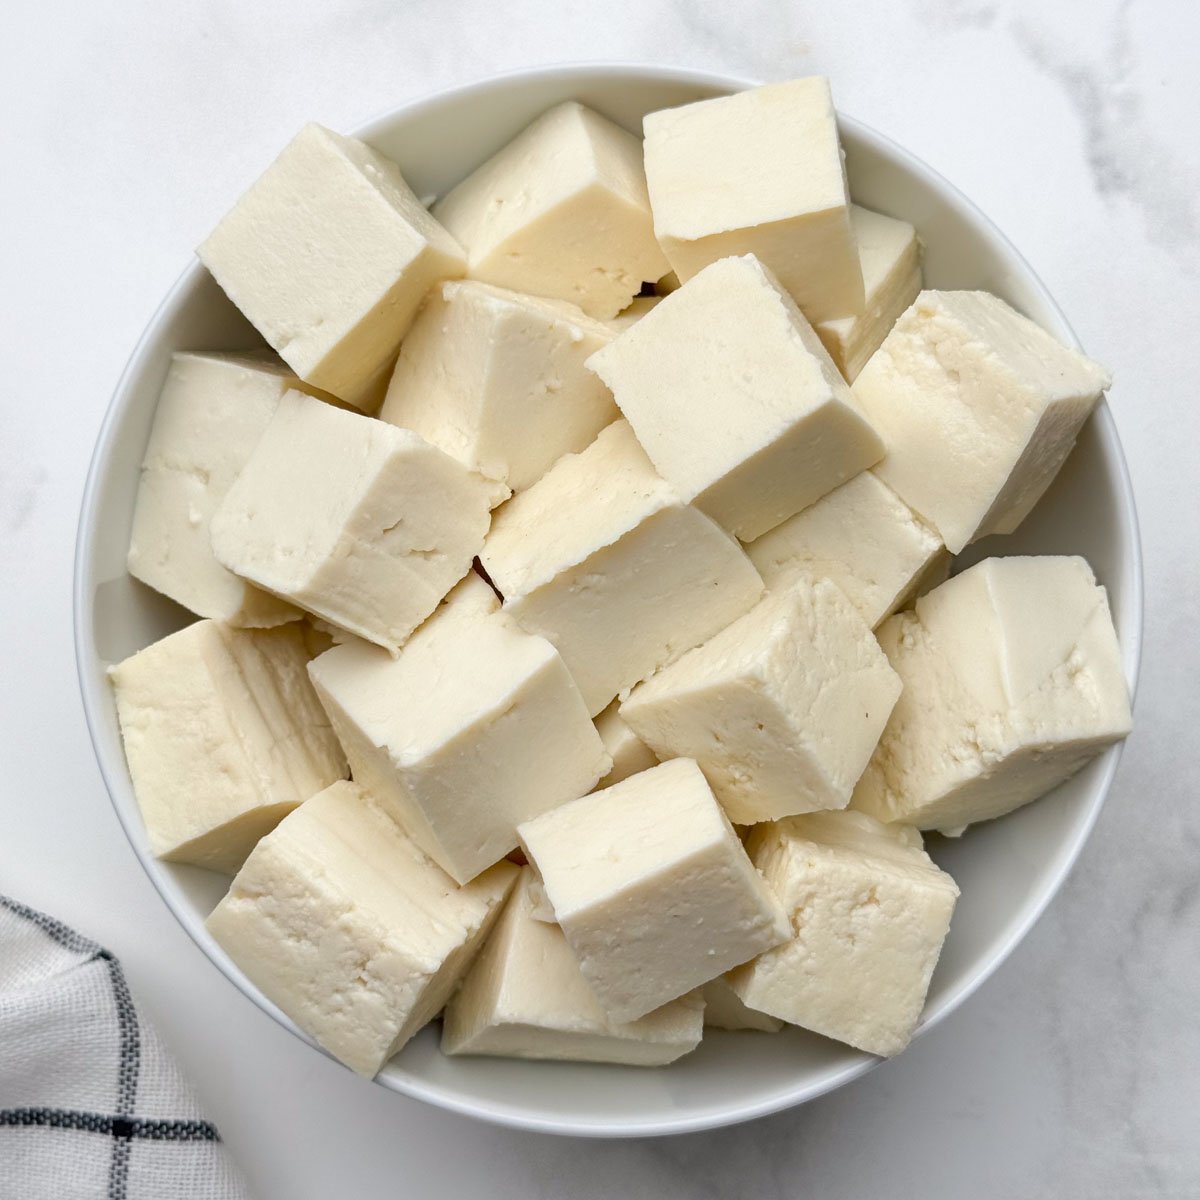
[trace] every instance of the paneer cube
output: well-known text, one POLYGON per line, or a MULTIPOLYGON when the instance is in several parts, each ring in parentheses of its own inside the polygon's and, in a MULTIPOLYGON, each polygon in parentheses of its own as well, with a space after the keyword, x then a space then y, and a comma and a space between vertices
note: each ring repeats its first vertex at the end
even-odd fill
POLYGON ((518 291, 568 300, 602 321, 617 315, 639 291, 643 283, 657 279, 671 269, 654 236, 639 139, 582 104, 570 100, 543 114, 445 196, 433 207, 433 213, 468 251, 469 276, 518 291))
POLYGON ((913 597, 946 579, 951 559, 941 540, 873 471, 863 472, 745 547, 768 588, 776 589, 798 574, 827 578, 841 587, 867 624, 873 628, 894 611, 906 606, 913 597))
POLYGON ((873 1054, 890 1057, 906 1047, 917 1024, 959 893, 956 883, 930 860, 915 829, 883 825, 856 811, 792 817, 755 828, 746 844, 752 859, 781 900, 791 920, 792 938, 729 974, 730 984, 742 1001, 753 1008, 873 1054))
POLYGON ((921 246, 913 225, 852 204, 850 212, 864 282, 865 302, 863 311, 856 316, 818 322, 814 327, 844 378, 852 383, 900 316, 916 298, 922 287, 921 246))
POLYGON ((853 394, 886 443, 887 456, 877 469, 880 478, 937 531, 953 554, 987 534, 1013 532, 1041 497, 1072 449, 1079 431, 1111 380, 1102 367, 1067 347, 999 299, 987 293, 924 291, 903 315, 854 382, 853 394))
POLYGON ((445 1011, 441 1046, 450 1055, 496 1055, 519 1058, 603 1062, 640 1066, 662 1066, 695 1049, 702 1037, 704 1004, 698 993, 689 993, 635 1020, 619 1023, 608 1018, 586 981, 559 926, 534 919, 529 884, 532 872, 526 867, 485 946, 445 1011))
POLYGON ((548 899, 583 974, 611 1022, 633 1021, 786 939, 790 930, 780 905, 752 865, 696 764, 681 758, 630 777, 612 787, 557 808, 519 827, 522 845, 541 876, 548 899))
POLYGON ((646 172, 657 237, 680 280, 686 282, 709 264, 732 255, 754 254, 773 272, 811 322, 858 315, 864 308, 864 285, 850 214, 848 190, 828 79, 808 77, 648 114, 644 120, 646 172))
POLYGON ((459 883, 469 880, 517 847, 516 825, 588 792, 612 766, 578 691, 558 654, 546 640, 519 630, 500 614, 484 615, 473 609, 477 585, 459 592, 412 637, 396 659, 362 642, 334 648, 311 663, 310 675, 349 758, 353 777, 369 789, 423 850, 459 883))
POLYGON ((869 766, 855 792, 853 806, 884 820, 955 832, 970 823, 998 817, 1045 794, 1131 730, 1130 701, 1106 594, 1082 558, 1049 556, 988 559, 963 572, 918 600, 914 611, 893 617, 879 629, 879 640, 905 687, 869 766))
POLYGON ((217 226, 196 252, 225 292, 299 377, 349 403, 368 409, 377 406, 398 346, 427 290, 437 281, 464 275, 466 264, 462 248, 426 210, 409 187, 396 164, 362 142, 309 123, 217 226))
POLYGON ((842 591, 831 582, 800 575, 707 642, 634 689, 619 711, 633 730, 661 759, 695 758, 732 822, 750 824, 798 813, 847 806, 900 694, 901 684, 871 632, 842 591))
POLYGON ((613 763, 609 773, 599 782, 598 787, 608 787, 632 775, 657 765, 659 760, 651 749, 642 742, 619 714, 619 702, 615 701, 594 719, 601 740, 613 763))
POLYGON ((530 486, 563 454, 583 450, 619 413, 608 389, 583 365, 591 353, 610 342, 613 331, 566 302, 523 295, 474 281, 459 281, 435 288, 403 343, 380 416, 391 423, 411 429, 467 466, 518 491, 530 486))
POLYGON ((470 567, 490 524, 490 509, 507 495, 507 489, 474 473, 414 433, 291 391, 282 398, 267 429, 211 520, 212 547, 218 561, 234 573, 351 633, 395 652, 470 567))
POLYGON ((127 562, 130 574, 199 615, 246 627, 268 627, 296 619, 302 614, 295 607, 251 585, 222 566, 212 554, 209 525, 212 515, 248 460, 287 389, 303 386, 271 351, 233 353, 175 353, 172 358, 143 460, 127 562))
POLYGON ((883 457, 883 444, 863 416, 817 335, 787 294, 757 259, 748 257, 722 259, 701 271, 588 361, 606 383, 656 469, 678 492, 743 541, 753 540, 883 457))
POLYGON ((721 976, 704 984, 701 991, 704 1002, 704 1026, 734 1031, 780 1032, 784 1024, 782 1020, 751 1008, 743 1002, 725 977, 721 976))
POLYGON ((500 863, 464 887, 460 887, 424 855, 371 795, 356 783, 341 782, 308 799, 257 846, 206 923, 210 933, 256 987, 332 1055, 361 1075, 371 1077, 444 1007, 483 942, 519 872, 511 863, 500 863))
POLYGON ((762 582, 738 544, 705 515, 682 502, 673 488, 657 475, 626 422, 613 423, 582 453, 563 457, 539 482, 498 511, 480 557, 486 571, 505 599, 505 610, 526 629, 550 640, 562 655, 592 715, 600 713, 617 695, 745 613, 762 594, 762 582))
POLYGON ((152 851, 159 857, 233 874, 257 841, 298 804, 346 775, 346 760, 307 677, 308 654, 298 623, 269 630, 240 630, 205 619, 162 639, 110 669, 127 762, 152 851))

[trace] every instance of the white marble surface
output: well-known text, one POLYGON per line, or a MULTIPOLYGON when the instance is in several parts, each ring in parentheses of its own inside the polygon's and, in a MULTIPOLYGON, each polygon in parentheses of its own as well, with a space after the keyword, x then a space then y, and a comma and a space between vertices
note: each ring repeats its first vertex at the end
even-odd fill
POLYGON ((262 1200, 388 1195, 533 1197, 718 1197, 1129 1198, 1200 1195, 1200 808, 1193 760, 1200 650, 1196 629, 1200 513, 1196 499, 1200 399, 1192 377, 1200 322, 1200 76, 1194 67, 1200 10, 1186 0, 1026 0, 1012 4, 935 0, 816 5, 755 0, 732 4, 609 0, 601 6, 550 0, 355 0, 82 3, 47 0, 7 7, 0 49, 2 360, 0 455, 0 765, 0 887, 71 921, 121 954, 137 994, 181 1057, 262 1200), (1015 239, 1117 382, 1111 398, 1137 487, 1147 558, 1147 640, 1137 727, 1108 808, 1072 879, 1039 926, 979 996, 895 1063, 808 1107, 726 1132, 639 1143, 582 1143, 498 1130, 428 1109, 353 1078, 278 1029, 206 963, 161 905, 123 840, 91 757, 75 687, 68 596, 76 511, 90 449, 111 390, 136 337, 193 246, 242 187, 307 117, 345 128, 403 99, 505 68, 595 58, 665 61, 773 78, 827 71, 841 107, 892 136, 947 174, 1015 239))

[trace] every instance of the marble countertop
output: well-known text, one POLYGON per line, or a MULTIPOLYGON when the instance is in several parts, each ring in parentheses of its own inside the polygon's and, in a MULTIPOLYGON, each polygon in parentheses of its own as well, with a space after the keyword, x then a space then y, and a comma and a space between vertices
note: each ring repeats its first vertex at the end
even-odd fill
POLYGON ((901 0, 820 5, 623 0, 588 7, 554 1, 218 0, 192 5, 45 0, 7 10, 0 54, 0 120, 4 149, 0 275, 6 282, 0 462, 0 618, 5 652, 0 678, 0 887, 75 924, 123 957, 135 993, 181 1059, 261 1200, 311 1200, 343 1195, 457 1197, 484 1190, 498 1200, 598 1196, 711 1197, 1133 1198, 1195 1196, 1200 1190, 1200 943, 1200 812, 1190 760, 1197 709, 1200 523, 1195 484, 1200 407, 1191 373, 1200 320, 1200 77, 1194 68, 1200 9, 1182 0, 901 0), (306 118, 345 128, 408 97, 511 67, 600 58, 669 62, 766 78, 828 72, 840 107, 890 135, 950 177, 997 222, 1034 264, 1092 352, 1115 371, 1111 400, 1137 489, 1147 561, 1147 628, 1137 726, 1108 806, 1072 878, 1033 933, 977 997, 902 1057, 843 1090, 795 1111, 725 1131, 653 1141, 596 1144, 505 1131, 444 1114, 363 1083, 276 1027, 209 966, 161 904, 125 842, 96 771, 78 700, 71 642, 70 583, 75 521, 87 461, 108 398, 135 339, 194 246, 229 203, 306 118))

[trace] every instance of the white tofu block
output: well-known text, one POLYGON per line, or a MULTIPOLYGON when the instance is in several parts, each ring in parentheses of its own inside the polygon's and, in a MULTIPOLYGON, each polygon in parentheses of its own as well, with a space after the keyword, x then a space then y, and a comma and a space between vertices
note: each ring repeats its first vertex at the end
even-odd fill
POLYGON ((896 703, 902 686, 872 634, 843 592, 829 581, 797 576, 783 589, 771 593, 749 613, 633 690, 620 707, 620 715, 660 759, 695 758, 730 819, 744 825, 793 814, 846 806, 896 703))
POLYGON ((306 675, 308 656, 299 624, 258 631, 239 630, 205 619, 159 641, 109 669, 129 770, 153 854, 169 861, 188 863, 233 874, 255 843, 302 801, 346 775, 346 760, 306 675))
POLYGON ((955 832, 969 824, 1002 815, 1045 794, 1131 730, 1130 701, 1106 594, 1083 559, 1075 557, 1015 557, 984 560, 919 599, 913 612, 899 614, 880 626, 879 640, 905 687, 873 758, 855 792, 853 806, 884 820, 955 832))
POLYGON ((785 1023, 779 1019, 753 1009, 745 1005, 724 976, 708 981, 700 990, 704 1001, 704 1026, 737 1031, 779 1032, 785 1023))
POLYGON ((467 248, 470 277, 519 291, 571 301, 596 318, 606 321, 627 306, 644 282, 657 279, 671 268, 655 239, 643 166, 641 140, 578 102, 570 101, 547 111, 439 201, 432 214, 467 248))
POLYGON ((572 679, 550 643, 520 630, 501 615, 484 615, 473 607, 487 585, 480 579, 450 601, 413 636, 395 660, 377 648, 361 643, 337 647, 312 662, 309 672, 350 761, 353 777, 369 789, 425 852, 459 882, 467 881, 517 847, 516 825, 588 792, 612 765, 572 679))
POLYGON ((608 1018, 586 981, 560 928, 534 918, 529 883, 531 871, 525 868, 488 941, 445 1011, 441 1049, 451 1055, 491 1055, 521 1058, 618 1063, 637 1066, 662 1066, 695 1049, 702 1037, 704 1004, 698 993, 690 993, 635 1020, 618 1024, 608 1018))
POLYGON ((863 416, 816 334, 787 294, 755 257, 726 258, 704 269, 587 362, 605 382, 656 469, 678 492, 743 541, 753 540, 883 457, 883 444, 863 416))
POLYGON ((369 793, 355 783, 342 781, 306 801, 257 846, 206 923, 211 934, 256 987, 331 1054, 360 1075, 371 1077, 442 1009, 481 946, 517 876, 518 868, 503 862, 461 888, 422 853, 369 793))
POLYGON ((650 296, 638 296, 624 309, 615 317, 609 321, 608 325, 614 333, 619 334, 634 324, 655 307, 661 299, 660 294, 650 296))
POLYGON ((852 204, 850 212, 864 282, 865 306, 859 315, 818 322, 815 329, 845 379, 852 382, 901 315, 916 298, 922 287, 921 246, 913 226, 903 221, 852 204))
POLYGON ((522 845, 540 873, 549 901, 582 972, 610 1020, 621 1023, 641 1017, 787 938, 790 929, 777 900, 757 873, 695 763, 682 758, 647 770, 607 789, 555 809, 519 828, 522 845))
POLYGON ((608 389, 583 365, 589 355, 612 340, 612 330, 566 302, 523 295, 475 281, 461 281, 435 287, 403 343, 380 416, 390 423, 412 429, 465 465, 516 490, 527 488, 565 453, 583 450, 619 413, 608 389))
POLYGON ((745 547, 768 588, 778 588, 798 574, 826 578, 840 586, 866 623, 873 628, 921 592, 945 580, 951 559, 941 540, 873 471, 863 472, 745 547))
POLYGON ((953 554, 987 534, 1013 532, 1044 493, 1074 445, 1077 433, 1111 381, 1104 368, 1065 346, 997 298, 986 293, 924 291, 900 319, 856 379, 853 393, 887 445, 887 454, 876 473, 937 531, 953 554))
POLYGON ((618 695, 747 611, 763 592, 761 580, 740 547, 708 517, 682 502, 674 489, 657 475, 626 422, 611 424, 583 453, 563 457, 539 482, 498 511, 480 557, 484 568, 505 599, 505 610, 525 628, 550 640, 562 656, 594 717, 618 695))
POLYGON ((506 488, 471 471, 411 431, 331 406, 294 391, 284 395, 264 434, 211 520, 212 545, 217 560, 234 573, 351 633, 394 652, 470 568, 490 524, 490 509, 508 494, 506 488))
POLYGON ((600 782, 597 787, 608 787, 630 776, 657 765, 659 760, 651 749, 642 742, 619 714, 619 702, 615 701, 595 718, 596 729, 605 748, 612 760, 612 768, 600 782))
POLYGON ((778 1018, 877 1055, 892 1056, 906 1047, 916 1027, 959 893, 956 883, 933 863, 922 849, 920 835, 910 828, 883 825, 859 812, 838 812, 795 817, 755 828, 746 846, 754 862, 780 898, 791 920, 791 940, 729 973, 730 984, 744 1003, 778 1018))
POLYGON ((199 615, 246 627, 269 627, 299 618, 299 610, 247 583, 224 568, 213 555, 209 533, 209 521, 260 439, 286 389, 302 385, 270 351, 233 354, 174 353, 156 409, 154 422, 143 461, 127 562, 130 574, 199 615))
POLYGON ((425 209, 404 180, 397 165, 362 142, 309 123, 221 221, 196 253, 226 293, 288 364, 303 380, 361 408, 377 406, 391 362, 426 291, 437 281, 465 274, 466 262, 460 246, 425 209))
POLYGON ((709 264, 731 255, 754 254, 768 266, 812 322, 857 315, 865 308, 863 280, 850 215, 850 204, 829 83, 824 77, 808 77, 648 114, 644 119, 645 165, 656 235, 678 277, 685 283, 709 264))

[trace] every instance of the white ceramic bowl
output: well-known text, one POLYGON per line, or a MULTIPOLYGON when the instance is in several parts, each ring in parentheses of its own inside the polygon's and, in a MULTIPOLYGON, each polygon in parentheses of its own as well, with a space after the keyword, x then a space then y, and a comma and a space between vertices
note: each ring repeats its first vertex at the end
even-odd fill
MULTIPOLYGON (((84 496, 77 546, 75 605, 77 655, 84 705, 98 760, 116 811, 144 867, 177 918, 218 967, 258 1005, 303 1038, 303 1034, 247 981, 206 932, 202 921, 226 888, 226 879, 198 869, 159 862, 150 854, 125 764, 105 667, 187 623, 191 616, 129 578, 124 567, 139 466, 170 355, 178 349, 229 349, 258 345, 260 339, 195 262, 166 298, 138 345, 113 398, 99 438, 84 496)), ((445 1057, 438 1051, 436 1030, 426 1029, 379 1075, 381 1085, 447 1108, 500 1123, 551 1132, 611 1136, 661 1134, 725 1125, 801 1103, 865 1073, 879 1060, 795 1028, 776 1036, 710 1033, 696 1053, 663 1070, 445 1057)), ((965 1000, 1011 952, 1057 891, 1091 829, 1111 782, 1120 752, 1116 746, 1045 800, 973 830, 958 842, 930 838, 931 853, 960 883, 963 895, 930 992, 922 1027, 926 1031, 965 1000)), ((356 131, 398 161, 418 194, 444 192, 542 110, 575 97, 636 131, 647 111, 742 89, 746 81, 660 67, 576 66, 506 75, 401 107, 356 131)), ((1068 324, 1032 271, 1002 235, 944 179, 886 139, 848 118, 841 122, 851 189, 858 202, 914 222, 926 246, 925 277, 931 287, 987 289, 1005 298, 1068 344, 1078 344, 1068 324)), ((1108 588, 1130 686, 1137 676, 1141 622, 1141 566, 1133 497, 1113 421, 1101 404, 1051 491, 1017 534, 971 547, 971 560, 993 553, 1077 553, 1085 556, 1108 588)))

